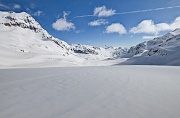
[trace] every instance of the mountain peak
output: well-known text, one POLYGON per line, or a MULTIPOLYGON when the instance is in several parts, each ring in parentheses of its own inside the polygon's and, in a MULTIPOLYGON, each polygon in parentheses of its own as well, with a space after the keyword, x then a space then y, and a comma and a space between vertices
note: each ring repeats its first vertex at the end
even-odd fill
POLYGON ((39 31, 43 29, 42 28, 38 22, 36 22, 34 18, 29 14, 25 12, 16 13, 14 12, 0 12, 2 19, 1 18, 0 23, 4 24, 5 26, 9 26, 9 27, 13 26, 17 27, 26 28, 33 30, 36 32, 41 32, 39 31))

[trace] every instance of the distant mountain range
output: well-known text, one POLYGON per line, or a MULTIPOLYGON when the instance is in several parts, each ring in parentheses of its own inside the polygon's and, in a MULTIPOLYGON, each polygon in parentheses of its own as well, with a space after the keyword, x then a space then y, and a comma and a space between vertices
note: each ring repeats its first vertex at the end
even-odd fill
POLYGON ((111 46, 97 47, 87 45, 77 44, 69 44, 61 40, 50 35, 47 31, 43 29, 37 21, 30 15, 24 12, 19 13, 9 12, 0 12, 0 61, 0 67, 17 67, 30 66, 34 67, 43 66, 80 66, 103 65, 126 64, 142 64, 165 65, 180 65, 180 29, 176 29, 176 30, 165 35, 146 42, 141 43, 128 49, 124 49, 120 47, 116 48, 111 46))
POLYGON ((143 64, 158 65, 180 65, 180 29, 177 29, 163 36, 155 38, 152 40, 144 42, 130 48, 128 51, 123 57, 130 58, 125 62, 121 64, 140 64, 145 65, 143 64))

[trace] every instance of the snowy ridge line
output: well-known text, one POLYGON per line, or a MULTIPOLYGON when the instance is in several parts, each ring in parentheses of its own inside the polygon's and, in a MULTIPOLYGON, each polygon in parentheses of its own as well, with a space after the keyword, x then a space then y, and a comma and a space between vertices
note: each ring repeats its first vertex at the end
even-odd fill
POLYGON ((128 60, 120 64, 124 65, 123 64, 142 65, 167 65, 180 66, 180 51, 179 53, 180 47, 180 28, 178 28, 173 31, 163 36, 155 38, 152 40, 146 41, 135 46, 130 47, 130 48, 125 55, 124 55, 121 57, 128 58, 129 58, 128 60))
POLYGON ((24 12, 20 13, 8 12, 0 12, 0 27, 1 25, 0 34, 0 66, 6 68, 17 67, 48 67, 69 66, 74 65, 78 66, 111 65, 118 65, 116 64, 127 65, 173 65, 180 66, 180 51, 180 28, 173 31, 163 36, 155 38, 152 40, 141 43, 135 46, 130 47, 130 49, 118 47, 114 47, 105 45, 104 47, 97 47, 88 45, 76 44, 69 44, 65 42, 50 35, 47 31, 43 29, 37 21, 33 17, 28 14, 24 12))

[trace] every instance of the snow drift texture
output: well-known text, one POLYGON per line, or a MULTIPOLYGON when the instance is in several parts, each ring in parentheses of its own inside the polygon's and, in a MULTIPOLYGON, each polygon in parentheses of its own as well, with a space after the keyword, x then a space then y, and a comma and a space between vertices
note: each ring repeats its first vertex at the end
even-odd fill
POLYGON ((0 76, 1 80, 0 85, 0 118, 179 118, 180 114, 180 78, 179 80, 180 67, 164 66, 107 66, 105 67, 71 67, 49 68, 41 68, 36 69, 32 68, 26 69, 4 69, 0 70, 0 76))

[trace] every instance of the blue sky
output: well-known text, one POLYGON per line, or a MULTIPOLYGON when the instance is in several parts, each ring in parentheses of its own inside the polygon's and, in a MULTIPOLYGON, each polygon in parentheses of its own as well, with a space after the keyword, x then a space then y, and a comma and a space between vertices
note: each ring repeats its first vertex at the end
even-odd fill
POLYGON ((24 11, 32 15, 42 26, 45 29, 53 36, 70 43, 86 44, 96 46, 102 46, 107 45, 127 47, 137 44, 144 41, 152 39, 155 36, 160 36, 176 28, 180 28, 180 1, 178 0, 128 0, 46 0, 44 1, 40 0, 0 0, 0 11, 11 11, 20 12, 24 11))

